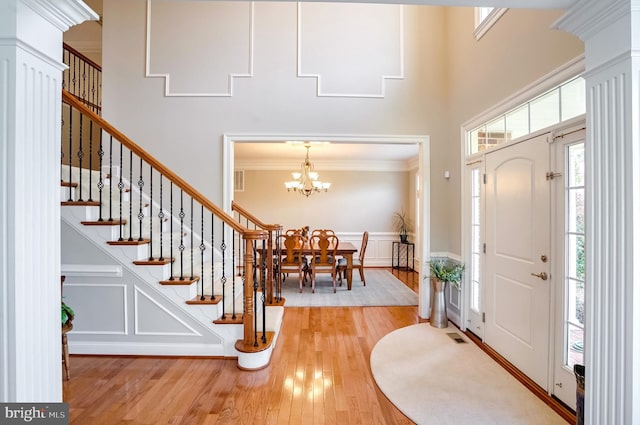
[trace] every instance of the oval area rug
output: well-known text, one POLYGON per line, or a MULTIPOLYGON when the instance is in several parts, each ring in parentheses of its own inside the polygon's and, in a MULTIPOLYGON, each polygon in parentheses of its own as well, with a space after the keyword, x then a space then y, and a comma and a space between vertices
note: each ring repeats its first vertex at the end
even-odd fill
POLYGON ((567 424, 563 419, 475 345, 455 327, 439 329, 425 323, 405 327, 392 332, 378 341, 371 352, 370 361, 373 376, 380 389, 395 406, 414 422, 421 425, 467 424, 542 425, 567 424), (446 334, 456 332, 467 343, 457 343, 446 334))

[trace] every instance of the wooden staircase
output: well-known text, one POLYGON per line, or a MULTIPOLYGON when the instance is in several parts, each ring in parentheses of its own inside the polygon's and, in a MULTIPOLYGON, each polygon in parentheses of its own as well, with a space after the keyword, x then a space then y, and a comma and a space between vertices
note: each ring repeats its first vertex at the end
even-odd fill
MULTIPOLYGON (((284 308, 267 301, 261 293, 273 293, 273 280, 264 278, 274 273, 260 273, 255 253, 256 244, 271 238, 270 232, 258 228, 250 229, 212 203, 166 167, 67 92, 63 92, 63 154, 61 192, 62 220, 92 246, 112 260, 143 284, 136 283, 131 291, 136 300, 141 293, 160 309, 197 334, 207 334, 199 349, 184 354, 237 357, 240 369, 258 369, 268 364, 279 330, 284 308), (198 330, 187 324, 194 320, 199 323, 198 330), (99 140, 94 140, 95 128, 100 128, 99 140), (235 270, 245 271, 239 276, 235 270)), ((72 353, 86 352, 87 342, 94 334, 96 342, 110 340, 88 324, 83 328, 82 305, 74 305, 77 311, 76 331, 69 333, 69 343, 72 353)), ((80 295, 84 286, 67 273, 70 286, 64 292, 78 303, 96 304, 88 300, 89 294, 80 295)), ((109 349, 104 354, 150 354, 147 350, 109 349)), ((140 346, 150 332, 141 332, 140 338, 132 336, 130 346, 140 346)), ((140 312, 135 304, 135 332, 122 332, 137 334, 139 324, 146 320, 137 316, 140 312)), ((179 349, 170 348, 165 352, 153 350, 153 354, 174 355, 179 349)))

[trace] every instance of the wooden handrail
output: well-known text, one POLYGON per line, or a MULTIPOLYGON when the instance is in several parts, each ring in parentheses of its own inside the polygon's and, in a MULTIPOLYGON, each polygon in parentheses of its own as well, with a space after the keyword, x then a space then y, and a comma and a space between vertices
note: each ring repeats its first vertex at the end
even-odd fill
POLYGON ((63 48, 69 51, 83 60, 101 72, 101 66, 96 63, 87 57, 82 53, 78 51, 66 43, 63 43, 63 48))
POLYGON ((242 215, 247 218, 253 223, 262 229, 268 231, 273 231, 282 230, 283 226, 280 224, 266 224, 264 223, 252 214, 238 204, 234 201, 232 201, 232 210, 236 211, 242 215))
POLYGON ((91 119, 96 123, 105 131, 125 146, 137 156, 146 162, 162 175, 166 177, 187 194, 210 211, 216 214, 219 218, 236 231, 243 235, 243 239, 268 239, 268 232, 261 230, 251 230, 238 223, 235 219, 213 203, 184 180, 114 127, 98 115, 85 106, 83 102, 78 99, 67 91, 63 89, 63 101, 69 104, 80 111, 91 119))

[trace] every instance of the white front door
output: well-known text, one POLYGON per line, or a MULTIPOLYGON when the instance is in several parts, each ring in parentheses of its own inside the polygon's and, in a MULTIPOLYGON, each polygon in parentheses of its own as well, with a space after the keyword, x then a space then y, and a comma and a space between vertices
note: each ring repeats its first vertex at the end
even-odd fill
POLYGON ((485 342, 544 389, 548 388, 549 361, 550 287, 551 282, 549 262, 550 252, 550 184, 545 177, 549 169, 549 153, 548 140, 550 135, 546 134, 486 154, 486 215, 485 342))

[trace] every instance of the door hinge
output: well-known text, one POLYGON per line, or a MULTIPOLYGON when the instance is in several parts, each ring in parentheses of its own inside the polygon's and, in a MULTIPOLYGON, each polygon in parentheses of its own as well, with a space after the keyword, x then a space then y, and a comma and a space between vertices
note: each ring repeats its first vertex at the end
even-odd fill
POLYGON ((483 243, 483 253, 487 254, 486 253, 486 243, 483 243))
POLYGON ((486 184, 487 182, 487 175, 485 174, 483 174, 483 184, 486 184))
POLYGON ((551 171, 546 173, 546 179, 547 181, 552 180, 556 177, 558 177, 562 176, 562 173, 558 173, 552 172, 551 171))
POLYGON ((485 323, 485 312, 483 312, 482 315, 482 323, 485 323))

